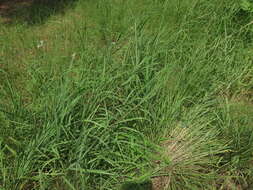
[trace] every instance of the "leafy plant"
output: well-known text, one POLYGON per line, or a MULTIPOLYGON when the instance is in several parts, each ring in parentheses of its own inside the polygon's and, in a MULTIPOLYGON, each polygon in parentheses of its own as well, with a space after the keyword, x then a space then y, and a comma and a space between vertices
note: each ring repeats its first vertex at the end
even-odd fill
POLYGON ((243 10, 248 12, 253 13, 253 1, 251 0, 241 0, 241 4, 240 2, 241 7, 243 10))
POLYGON ((122 185, 120 190, 152 190, 152 181, 150 180, 144 180, 146 181, 138 182, 126 182, 122 185))

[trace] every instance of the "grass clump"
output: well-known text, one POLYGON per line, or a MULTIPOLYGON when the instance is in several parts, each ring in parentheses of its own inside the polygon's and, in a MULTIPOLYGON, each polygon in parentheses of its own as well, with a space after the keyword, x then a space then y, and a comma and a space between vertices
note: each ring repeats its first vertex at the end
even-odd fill
POLYGON ((252 87, 253 83, 251 14, 236 1, 217 0, 210 2, 202 0, 175 0, 167 1, 151 0, 139 1, 135 0, 85 1, 78 0, 70 5, 64 3, 64 11, 56 11, 54 7, 46 6, 30 23, 26 19, 44 4, 29 6, 29 13, 23 10, 12 19, 12 23, 2 25, 0 29, 0 56, 0 189, 38 190, 119 189, 123 190, 138 189, 166 190, 227 189, 252 189, 253 143, 252 133, 253 121, 252 87))

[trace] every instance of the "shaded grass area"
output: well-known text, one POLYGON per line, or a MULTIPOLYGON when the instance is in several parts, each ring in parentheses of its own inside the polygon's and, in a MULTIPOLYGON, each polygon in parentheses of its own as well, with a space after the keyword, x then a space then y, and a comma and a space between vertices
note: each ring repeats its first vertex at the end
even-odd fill
POLYGON ((138 1, 114 0, 93 2, 95 1, 76 1, 76 6, 66 10, 65 15, 53 15, 39 25, 32 25, 22 22, 0 28, 0 72, 0 188, 5 190, 14 189, 26 190, 33 189, 77 190, 82 189, 120 189, 122 183, 126 182, 121 189, 132 189, 151 188, 150 180, 154 190, 170 189, 174 190, 191 189, 251 189, 253 184, 252 174, 253 162, 253 98, 252 27, 249 13, 242 14, 237 1, 217 0, 210 2, 202 0, 174 0, 166 1, 152 0, 138 1))
POLYGON ((0 14, 3 18, 3 22, 7 24, 9 24, 24 23, 33 26, 31 25, 36 25, 45 23, 49 17, 50 18, 53 15, 59 14, 64 15, 65 12, 67 8, 69 9, 75 5, 75 0, 52 0, 54 1, 48 0, 9 0, 7 1, 0 1, 0 14))

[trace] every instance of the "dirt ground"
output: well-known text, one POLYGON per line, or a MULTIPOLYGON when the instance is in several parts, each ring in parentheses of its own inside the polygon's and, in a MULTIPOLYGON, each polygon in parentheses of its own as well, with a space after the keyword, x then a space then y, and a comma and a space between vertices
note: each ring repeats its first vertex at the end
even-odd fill
POLYGON ((12 17, 15 13, 15 11, 19 8, 25 8, 31 5, 34 1, 34 0, 7 0, 3 1, 0 1, 0 24, 3 23, 1 24, 7 23, 11 23, 12 19, 12 17))

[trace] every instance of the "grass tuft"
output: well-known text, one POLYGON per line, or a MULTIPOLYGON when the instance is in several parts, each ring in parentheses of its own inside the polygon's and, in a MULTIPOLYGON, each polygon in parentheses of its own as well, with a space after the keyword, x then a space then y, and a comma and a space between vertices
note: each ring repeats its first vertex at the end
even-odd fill
POLYGON ((0 26, 0 190, 47 190, 113 189, 128 190, 132 189, 173 190, 215 190, 252 189, 253 148, 253 106, 252 102, 253 88, 252 40, 253 35, 251 5, 242 4, 237 1, 217 0, 210 2, 202 0, 137 0, 113 0, 103 1, 77 0, 51 3, 35 1, 24 6, 15 1, 13 5, 19 7, 10 15, 1 13, 4 2, 0 2, 0 21, 12 20, 0 26))

